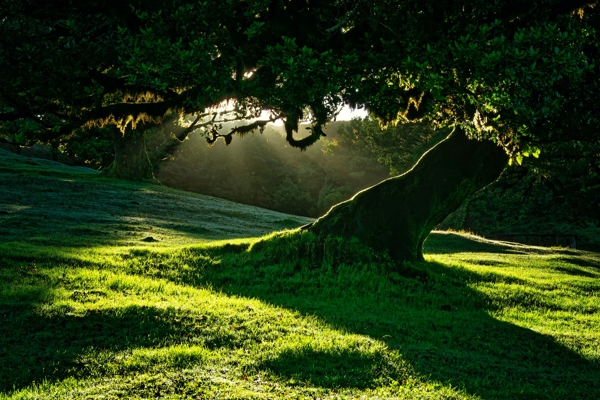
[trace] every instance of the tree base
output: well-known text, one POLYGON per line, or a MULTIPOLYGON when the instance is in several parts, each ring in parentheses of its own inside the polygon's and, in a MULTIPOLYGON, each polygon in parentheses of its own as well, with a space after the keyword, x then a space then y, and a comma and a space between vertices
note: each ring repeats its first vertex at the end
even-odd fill
POLYGON ((135 181, 142 181, 147 180, 156 181, 151 164, 146 151, 146 146, 143 132, 128 130, 123 136, 117 131, 114 138, 115 146, 115 158, 112 164, 108 167, 106 172, 109 176, 120 179, 135 181))
POLYGON ((360 192, 351 199, 335 206, 325 215, 306 228, 323 240, 335 237, 349 239, 355 238, 377 251, 388 252, 391 258, 398 263, 423 260, 422 246, 430 232, 452 212, 456 210, 468 197, 496 180, 507 165, 508 157, 500 147, 489 141, 479 142, 468 139, 462 130, 456 129, 449 136, 424 154, 415 166, 408 172, 400 176, 391 178, 360 192))

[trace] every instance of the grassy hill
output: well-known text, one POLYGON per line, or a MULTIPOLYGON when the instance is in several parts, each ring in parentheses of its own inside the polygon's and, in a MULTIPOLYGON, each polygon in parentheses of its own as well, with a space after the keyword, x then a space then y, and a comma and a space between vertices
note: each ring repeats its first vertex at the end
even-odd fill
POLYGON ((292 398, 365 399, 595 399, 600 391, 600 254, 590 252, 527 246, 438 231, 426 243, 426 262, 397 270, 384 258, 360 249, 320 265, 311 261, 310 238, 293 232, 263 237, 270 232, 299 226, 310 220, 153 185, 112 181, 90 170, 0 152, 0 399, 101 399, 134 398, 249 399, 292 398))

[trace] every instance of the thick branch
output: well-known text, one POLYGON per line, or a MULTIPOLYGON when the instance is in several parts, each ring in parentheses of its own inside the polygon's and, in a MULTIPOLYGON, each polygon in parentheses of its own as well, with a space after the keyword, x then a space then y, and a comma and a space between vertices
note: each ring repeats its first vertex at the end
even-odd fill
MULTIPOLYGON (((200 109, 204 109, 211 104, 206 104, 192 108, 185 104, 187 99, 196 97, 202 89, 197 87, 186 91, 170 99, 164 101, 152 103, 120 103, 94 109, 84 115, 84 119, 89 121, 100 120, 104 120, 112 116, 116 119, 125 118, 129 116, 136 117, 140 115, 145 114, 150 117, 161 118, 170 110, 178 109, 182 110, 186 113, 191 113, 200 109)), ((226 93, 221 98, 216 101, 216 103, 231 97, 231 93, 226 93)))
POLYGON ((247 125, 233 128, 230 132, 230 136, 232 134, 237 134, 241 136, 242 136, 253 131, 257 129, 264 129, 264 126, 270 122, 274 121, 272 120, 259 120, 247 125))
MULTIPOLYGON (((88 73, 91 81, 92 79, 99 83, 104 89, 102 95, 109 94, 119 91, 126 93, 136 89, 135 88, 127 84, 127 80, 113 77, 95 70, 90 70, 88 73)), ((167 90, 167 92, 159 91, 154 91, 149 88, 143 88, 142 90, 162 97, 168 100, 178 96, 177 93, 171 90, 167 90)))
MULTIPOLYGON (((210 114, 206 113, 205 113, 197 116, 193 123, 188 127, 181 132, 175 135, 178 140, 180 141, 184 141, 191 132, 195 129, 197 129, 196 124, 204 117, 210 114)), ((214 116, 213 119, 214 121, 214 116)))
POLYGON ((233 135, 236 134, 240 136, 243 136, 257 129, 263 130, 266 125, 267 124, 276 120, 277 118, 273 119, 265 120, 258 120, 253 123, 245 125, 238 127, 232 128, 230 132, 226 134, 220 134, 214 127, 210 132, 210 136, 206 138, 207 142, 212 145, 219 137, 223 137, 227 146, 231 143, 233 135))

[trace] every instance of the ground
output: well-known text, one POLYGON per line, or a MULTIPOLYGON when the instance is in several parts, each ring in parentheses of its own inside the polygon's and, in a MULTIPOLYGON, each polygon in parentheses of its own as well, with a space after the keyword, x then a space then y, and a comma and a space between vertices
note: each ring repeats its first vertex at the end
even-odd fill
POLYGON ((0 152, 0 399, 86 398, 266 398, 555 399, 593 399, 600 390, 600 254, 570 249, 546 248, 491 241, 466 234, 434 232, 425 244, 425 261, 399 272, 388 268, 389 260, 372 254, 349 254, 345 260, 313 264, 293 246, 307 235, 293 231, 264 237, 268 232, 293 229, 311 220, 151 185, 112 180, 92 171, 0 152))

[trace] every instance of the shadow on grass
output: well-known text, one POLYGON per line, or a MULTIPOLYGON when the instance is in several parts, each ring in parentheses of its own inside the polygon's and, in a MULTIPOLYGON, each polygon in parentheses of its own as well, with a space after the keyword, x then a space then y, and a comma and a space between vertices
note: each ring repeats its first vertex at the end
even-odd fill
POLYGON ((0 350, 0 393, 27 386, 34 382, 40 382, 47 379, 62 379, 68 376, 80 376, 91 372, 98 365, 86 365, 86 361, 80 357, 87 351, 104 351, 155 345, 167 337, 178 335, 174 326, 156 322, 159 313, 151 309, 131 308, 126 310, 119 316, 109 315, 99 312, 90 312, 83 316, 40 316, 37 308, 32 305, 22 305, 10 307, 4 305, 0 315, 4 345, 0 350))
POLYGON ((600 262, 580 257, 561 257, 561 259, 571 264, 573 264, 582 267, 594 268, 600 271, 600 262))
POLYGON ((449 232, 439 231, 434 231, 424 245, 425 252, 437 254, 450 254, 458 252, 467 252, 480 253, 478 252, 505 254, 555 254, 576 255, 581 254, 574 250, 565 248, 563 249, 533 246, 512 242, 492 240, 477 236, 468 234, 457 234, 449 232))
MULTIPOLYGON (((182 328, 181 315, 175 315, 167 310, 135 306, 120 309, 98 310, 90 310, 83 315, 72 315, 68 312, 59 316, 53 315, 40 315, 40 308, 32 304, 10 303, 0 298, 0 332, 3 336, 0 342, 0 394, 20 389, 45 380, 61 380, 67 377, 87 377, 116 375, 123 372, 115 356, 117 351, 147 348, 158 348, 187 343, 198 338, 188 337, 186 328, 182 328)), ((200 337, 201 341, 206 348, 215 348, 233 346, 233 338, 219 331, 219 335, 200 337)), ((182 360, 183 368, 188 360, 182 360)))
MULTIPOLYGON (((494 308, 492 299, 469 287, 466 283, 489 282, 488 277, 462 269, 457 269, 433 262, 420 263, 415 267, 421 271, 412 277, 400 276, 366 268, 361 271, 310 269, 284 265, 276 266, 267 257, 254 262, 245 260, 241 257, 205 270, 202 278, 191 283, 210 286, 230 295, 258 298, 275 305, 299 311, 306 315, 316 316, 333 327, 344 331, 368 336, 385 343, 388 348, 399 353, 415 372, 428 381, 436 381, 460 388, 483 399, 524 398, 546 398, 575 399, 594 398, 600 392, 600 367, 549 336, 493 318, 490 313, 494 308)), ((369 358, 360 353, 330 353, 309 350, 301 352, 283 352, 275 359, 260 366, 286 380, 329 388, 363 388, 379 386, 383 382, 402 381, 404 375, 398 365, 394 368, 378 368, 386 364, 381 355, 369 358)))
MULTIPOLYGON (((318 348, 306 347, 282 352, 256 366, 292 384, 326 388, 371 388, 398 382, 415 373, 427 382, 436 381, 462 389, 483 399, 526 398, 584 399, 597 397, 600 386, 599 364, 591 362, 548 336, 490 317, 494 302, 483 294, 467 286, 467 282, 489 282, 488 276, 431 262, 418 264, 414 274, 391 273, 367 266, 354 268, 318 268, 313 265, 303 265, 296 260, 277 260, 264 253, 242 251, 246 246, 190 249, 182 257, 190 268, 185 271, 174 264, 170 270, 167 259, 149 251, 135 254, 161 264, 162 278, 201 287, 209 286, 226 294, 260 299, 268 303, 298 311, 307 316, 315 316, 333 328, 369 337, 387 346, 388 351, 371 352, 347 347, 318 348)), ((23 293, 22 298, 0 298, 0 393, 28 386, 34 382, 95 374, 105 376, 119 372, 111 358, 116 351, 148 347, 156 348, 182 343, 187 340, 180 322, 176 323, 168 312, 151 308, 131 307, 117 311, 89 311, 82 316, 41 314, 39 305, 46 293, 23 293), (106 357, 84 357, 91 351, 103 353, 106 357)), ((207 348, 234 347, 234 340, 220 331, 213 336, 199 338, 207 348)))
POLYGON ((569 275, 575 276, 579 276, 591 278, 600 278, 600 273, 594 273, 583 270, 579 268, 572 267, 558 266, 559 267, 554 267, 554 270, 562 272, 569 275))
POLYGON ((277 358, 261 364, 258 368, 268 370, 275 374, 286 378, 287 382, 300 384, 307 383, 312 386, 334 389, 351 387, 358 389, 364 389, 373 387, 375 382, 383 375, 400 375, 401 366, 390 363, 383 354, 365 354, 358 350, 351 350, 345 349, 341 351, 319 350, 308 348, 302 348, 296 351, 287 350, 279 354, 277 358))

